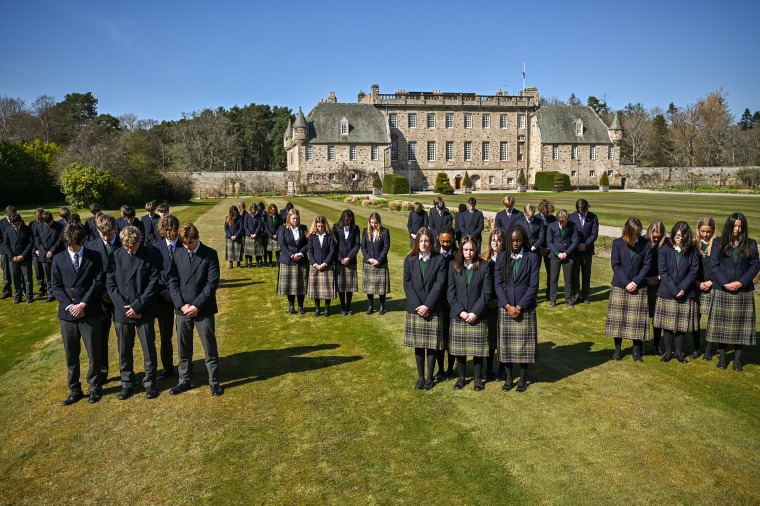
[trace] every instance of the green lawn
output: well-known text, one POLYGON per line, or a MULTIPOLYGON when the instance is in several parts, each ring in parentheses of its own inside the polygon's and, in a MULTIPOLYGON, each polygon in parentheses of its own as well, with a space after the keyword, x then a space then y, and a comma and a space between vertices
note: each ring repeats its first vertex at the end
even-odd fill
MULTIPOLYGON (((266 504, 509 503, 756 503, 760 493, 759 355, 754 347, 744 354, 745 372, 716 370, 715 362, 661 363, 648 354, 643 364, 633 364, 629 346, 622 362, 611 363, 612 341, 603 335, 610 272, 608 259, 596 258, 592 304, 571 309, 539 307, 539 361, 528 373, 532 382, 526 394, 501 392, 501 383, 487 384, 484 392, 454 391, 449 381, 426 393, 412 389, 416 376, 412 352, 401 345, 404 322, 401 265, 408 248, 405 213, 380 212, 394 239, 390 255, 392 286, 388 314, 365 316, 366 298, 357 294, 353 317, 286 316, 286 298, 275 295, 276 269, 223 269, 217 323, 224 397, 211 399, 197 338, 195 389, 176 398, 167 394, 174 381, 160 383, 161 397, 149 402, 142 394, 124 402, 117 401, 118 382, 110 382, 99 405, 82 402, 65 409, 59 405, 66 396, 66 372, 54 306, 42 303, 13 306, 10 300, 0 301, 0 422, 6 438, 0 450, 0 496, 5 504, 258 503, 266 504)), ((192 220, 200 227, 201 240, 223 253, 222 223, 231 199, 173 208, 183 221, 192 220)), ((306 223, 316 214, 325 214, 332 224, 346 205, 320 198, 293 198, 306 223)), ((723 212, 739 196, 711 197, 703 208, 723 212)), ((605 224, 601 194, 584 194, 605 224)), ((617 194, 618 206, 637 209, 636 194, 617 194)), ((760 216, 756 201, 738 201, 749 216, 760 216)), ((352 206, 360 226, 365 226, 370 209, 352 206)), ((111 376, 118 370, 115 339, 112 334, 111 376)), ((538 194, 517 195, 519 205, 538 194)), ((136 349, 136 369, 141 370, 141 353, 136 349)), ((286 199, 269 199, 281 206, 286 199)), ((479 196, 485 209, 489 198, 479 196)))

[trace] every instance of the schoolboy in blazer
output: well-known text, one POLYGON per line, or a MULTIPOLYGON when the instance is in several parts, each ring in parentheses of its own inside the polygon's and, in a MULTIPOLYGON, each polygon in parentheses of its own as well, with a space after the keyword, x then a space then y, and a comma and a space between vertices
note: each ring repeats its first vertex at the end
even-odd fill
POLYGON ((38 253, 38 261, 45 278, 45 285, 48 289, 46 302, 53 302, 55 298, 50 290, 52 263, 54 256, 64 250, 64 246, 62 234, 63 227, 53 219, 52 213, 45 211, 42 216, 43 225, 38 228, 36 236, 36 249, 38 253))
POLYGON ((147 247, 150 247, 160 239, 160 235, 158 231, 158 223, 160 216, 154 212, 155 208, 155 202, 150 201, 145 204, 146 215, 140 218, 144 228, 144 242, 147 247))
POLYGON ((410 247, 413 246, 416 235, 420 228, 428 226, 428 215, 424 210, 422 204, 419 202, 413 202, 413 209, 409 211, 407 224, 407 228, 410 239, 410 247))
POLYGON ((570 214, 569 219, 579 232, 579 243, 577 247, 572 270, 574 294, 573 302, 580 302, 589 303, 590 284, 592 260, 595 253, 594 244, 599 234, 599 225, 597 216, 588 210, 589 204, 586 200, 581 198, 576 201, 576 212, 570 214))
POLYGON ((482 212, 476 209, 476 199, 473 197, 469 197, 467 203, 467 210, 457 214, 457 225, 462 237, 469 235, 473 236, 476 240, 478 244, 478 248, 479 250, 482 242, 482 232, 484 228, 484 218, 482 212))
POLYGON ((192 222, 179 227, 178 235, 185 248, 176 253, 168 278, 170 290, 176 313, 179 361, 179 384, 169 391, 173 396, 191 389, 189 367, 193 354, 193 330, 197 329, 200 340, 205 352, 205 363, 207 368, 212 397, 223 395, 223 390, 219 383, 219 356, 215 331, 215 315, 218 311, 216 293, 220 278, 220 268, 217 251, 199 242, 199 232, 192 222))
POLYGON ((162 373, 158 375, 158 380, 166 380, 174 374, 174 364, 173 337, 175 320, 174 315, 174 307, 168 283, 168 276, 178 251, 184 248, 178 240, 179 221, 175 216, 168 214, 159 220, 158 228, 161 238, 152 247, 157 253, 160 260, 160 265, 157 302, 158 308, 158 324, 160 340, 160 357, 163 368, 162 373))
POLYGON ((11 226, 5 228, 2 245, 2 249, 9 261, 11 278, 13 283, 15 294, 14 304, 22 303, 22 293, 26 293, 27 303, 32 303, 34 299, 33 289, 32 254, 34 247, 34 239, 32 229, 25 224, 18 213, 13 213, 9 218, 11 226))
POLYGON ((82 246, 87 233, 81 224, 73 224, 66 227, 63 232, 64 240, 68 245, 66 249, 54 257, 51 275, 51 290, 58 302, 58 316, 60 323, 68 373, 67 381, 70 395, 63 403, 64 407, 72 404, 84 397, 80 381, 80 338, 84 343, 89 359, 87 378, 90 394, 89 403, 97 403, 101 397, 100 372, 101 368, 100 337, 102 306, 100 302, 106 274, 99 254, 82 246))
POLYGON ((42 298, 46 296, 49 289, 48 280, 45 275, 44 270, 39 261, 39 251, 37 247, 38 235, 41 228, 47 228, 42 220, 42 216, 45 211, 43 208, 35 208, 35 217, 29 224, 29 226, 32 231, 33 250, 31 255, 34 275, 37 281, 38 290, 37 293, 37 298, 42 298))
POLYGON ((572 296, 573 292, 572 275, 572 265, 574 261, 574 254, 580 239, 579 233, 573 223, 569 221, 567 210, 561 209, 557 214, 557 221, 550 223, 546 229, 546 246, 549 251, 550 265, 549 279, 550 293, 550 307, 556 305, 559 272, 561 266, 563 273, 566 304, 569 308, 573 306, 572 296))
MULTIPOLYGON (((522 227, 527 234, 528 244, 530 244, 530 250, 535 253, 539 253, 544 246, 546 238, 546 230, 544 221, 535 215, 535 207, 531 204, 527 204, 524 209, 527 210, 518 217, 514 224, 522 227)), ((504 229, 506 234, 508 229, 504 229)))
POLYGON ((159 396, 155 388, 156 374, 156 354, 154 320, 158 313, 156 298, 159 280, 159 261, 153 249, 141 245, 142 236, 136 227, 129 226, 119 232, 123 247, 116 251, 108 268, 106 287, 115 307, 114 316, 114 325, 117 333, 122 390, 118 398, 123 401, 131 397, 134 374, 134 358, 133 351, 136 332, 139 338, 144 358, 144 377, 143 382, 148 400, 159 396))
POLYGON ((434 238, 434 243, 435 249, 439 249, 438 236, 442 227, 446 225, 453 227, 453 218, 449 210, 445 205, 444 200, 440 197, 436 197, 433 201, 434 206, 429 210, 428 217, 428 225, 434 238))
POLYGON ((95 221, 96 215, 101 212, 101 206, 97 203, 92 203, 89 208, 91 213, 90 217, 86 219, 85 223, 86 237, 86 242, 99 238, 97 227, 95 221))
POLYGON ((505 231, 509 230, 513 225, 517 224, 519 219, 523 216, 522 212, 514 208, 515 200, 511 195, 504 197, 503 202, 505 209, 496 213, 494 224, 494 228, 500 228, 505 231))

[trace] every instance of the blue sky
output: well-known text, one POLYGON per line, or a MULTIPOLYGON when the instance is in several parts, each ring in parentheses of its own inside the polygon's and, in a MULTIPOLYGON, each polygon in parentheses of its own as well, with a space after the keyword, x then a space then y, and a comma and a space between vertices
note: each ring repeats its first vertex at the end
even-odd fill
POLYGON ((760 2, 725 0, 721 2, 668 0, 628 2, 590 1, 352 2, 259 2, 133 1, 128 2, 51 0, 21 2, 8 0, 2 7, 3 28, 0 32, 0 95, 23 98, 28 104, 43 93, 61 100, 66 93, 91 91, 99 101, 98 111, 115 115, 127 113, 159 120, 179 119, 181 113, 211 107, 264 103, 308 110, 334 90, 339 101, 354 102, 358 92, 378 83, 382 92, 434 90, 494 94, 499 87, 515 95, 522 87, 521 71, 526 63, 528 86, 537 86, 542 96, 566 99, 574 92, 584 103, 589 95, 605 99, 614 110, 640 101, 646 108, 689 105, 721 87, 728 95, 728 103, 736 119, 747 108, 760 111, 760 2))

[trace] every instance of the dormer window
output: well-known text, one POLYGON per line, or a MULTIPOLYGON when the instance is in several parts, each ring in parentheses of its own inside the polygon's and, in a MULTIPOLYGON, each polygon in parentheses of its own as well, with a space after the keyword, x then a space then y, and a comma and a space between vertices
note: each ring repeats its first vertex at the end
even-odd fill
POLYGON ((340 134, 343 135, 348 135, 349 131, 349 124, 347 119, 343 118, 340 123, 340 134))
POLYGON ((574 124, 575 124, 575 135, 578 136, 582 136, 583 134, 583 124, 582 120, 578 119, 577 119, 574 124))

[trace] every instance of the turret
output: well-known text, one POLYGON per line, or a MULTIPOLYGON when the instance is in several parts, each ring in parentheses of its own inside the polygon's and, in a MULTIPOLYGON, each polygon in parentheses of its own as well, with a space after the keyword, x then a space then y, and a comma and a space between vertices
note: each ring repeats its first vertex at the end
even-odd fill
POLYGON ((290 120, 284 134, 284 148, 288 148, 291 142, 292 142, 293 134, 292 122, 290 120))
POLYGON ((619 118, 618 113, 615 113, 612 123, 608 129, 609 136, 611 141, 616 144, 621 142, 623 138, 623 128, 619 118))
POLYGON ((296 120, 293 126, 293 140, 300 145, 304 145, 308 139, 308 125, 300 107, 296 116, 296 120))

